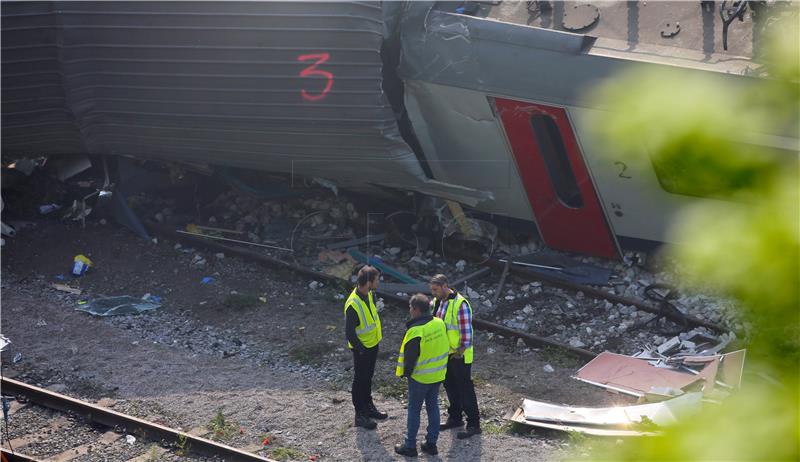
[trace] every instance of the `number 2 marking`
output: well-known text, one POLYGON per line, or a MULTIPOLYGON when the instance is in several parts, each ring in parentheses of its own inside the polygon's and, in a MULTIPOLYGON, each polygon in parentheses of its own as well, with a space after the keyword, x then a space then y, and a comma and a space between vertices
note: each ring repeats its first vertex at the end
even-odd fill
POLYGON ((621 167, 621 169, 618 176, 621 178, 629 179, 633 178, 625 174, 625 172, 628 168, 626 164, 622 162, 618 161, 613 163, 615 164, 613 165, 617 165, 621 167))
POLYGON ((299 75, 301 77, 320 76, 326 78, 326 84, 323 90, 318 94, 312 94, 301 88, 301 94, 304 99, 310 101, 317 101, 325 98, 332 87, 334 79, 333 74, 330 72, 316 68, 320 65, 328 61, 329 57, 329 53, 318 53, 316 54, 311 54, 301 55, 297 57, 298 61, 303 62, 311 60, 314 60, 315 62, 301 71, 299 75))

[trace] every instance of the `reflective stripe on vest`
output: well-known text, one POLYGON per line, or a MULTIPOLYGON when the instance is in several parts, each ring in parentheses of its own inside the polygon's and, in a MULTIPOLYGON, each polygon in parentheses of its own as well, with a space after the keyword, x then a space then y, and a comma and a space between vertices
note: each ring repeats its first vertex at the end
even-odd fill
MULTIPOLYGON (((371 291, 368 296, 369 306, 367 306, 359 296, 355 288, 346 301, 344 309, 346 318, 346 310, 352 306, 355 310, 359 320, 359 324, 356 328, 356 333, 359 339, 365 347, 370 348, 378 344, 382 338, 382 332, 380 319, 374 304, 371 291)), ((352 345, 348 341, 348 347, 352 349, 352 345)))
MULTIPOLYGON (((450 354, 456 353, 460 344, 461 335, 458 314, 459 309, 462 303, 466 303, 468 309, 472 312, 470 303, 459 293, 456 293, 456 297, 448 300, 447 305, 443 319, 446 325, 447 335, 450 347, 450 354)), ((474 348, 471 346, 464 351, 464 356, 465 364, 470 364, 473 362, 474 348)), ((438 312, 439 306, 439 300, 434 298, 434 303, 438 312)))
POLYGON ((424 325, 411 327, 406 333, 401 346, 396 371, 396 376, 404 376, 404 349, 409 340, 420 337, 420 354, 411 376, 416 382, 427 384, 442 382, 445 378, 449 351, 449 343, 447 339, 444 323, 441 319, 434 317, 424 325))

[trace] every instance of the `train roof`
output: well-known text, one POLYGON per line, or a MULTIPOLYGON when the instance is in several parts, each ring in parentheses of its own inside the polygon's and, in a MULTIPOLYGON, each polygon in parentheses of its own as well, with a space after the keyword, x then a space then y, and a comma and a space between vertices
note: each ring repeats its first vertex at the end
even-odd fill
POLYGON ((533 28, 559 32, 565 42, 571 39, 566 35, 578 35, 584 38, 584 52, 631 60, 690 67, 722 72, 747 74, 758 65, 752 61, 758 55, 761 36, 771 23, 770 19, 791 9, 797 10, 797 5, 790 2, 755 2, 749 2, 740 10, 732 9, 732 2, 674 1, 616 1, 580 2, 530 1, 523 2, 495 1, 491 2, 476 2, 465 10, 462 2, 438 2, 435 7, 437 11, 467 14, 473 17, 533 28), (733 17, 725 33, 721 9, 726 17, 733 17))

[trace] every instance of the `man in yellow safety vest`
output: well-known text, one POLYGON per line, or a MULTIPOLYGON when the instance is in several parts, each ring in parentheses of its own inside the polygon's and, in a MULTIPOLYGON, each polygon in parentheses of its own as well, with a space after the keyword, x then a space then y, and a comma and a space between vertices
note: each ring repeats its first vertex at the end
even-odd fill
POLYGON ((374 404, 371 392, 373 376, 382 334, 381 322, 374 301, 374 295, 373 291, 377 289, 380 273, 376 268, 366 265, 359 270, 357 278, 357 285, 346 300, 344 308, 345 322, 345 333, 349 347, 353 354, 353 368, 354 374, 351 393, 355 412, 355 426, 370 429, 376 429, 377 425, 373 419, 386 419, 389 415, 378 410, 374 404))
POLYGON ((436 274, 428 282, 433 297, 434 315, 444 321, 450 346, 450 353, 444 385, 450 404, 447 421, 441 425, 441 429, 457 428, 463 425, 463 414, 466 414, 466 429, 457 433, 458 439, 464 439, 481 433, 480 420, 477 400, 471 376, 471 368, 473 361, 473 331, 472 322, 473 314, 469 302, 459 293, 449 287, 447 277, 442 274, 436 274))
POLYGON ((408 378, 407 434, 404 443, 395 445, 395 453, 412 457, 417 456, 416 437, 420 424, 420 412, 424 401, 428 418, 426 439, 420 449, 431 455, 438 454, 437 443, 440 424, 438 397, 439 384, 445 379, 449 350, 449 343, 444 322, 430 314, 430 300, 424 294, 417 294, 410 298, 409 309, 411 319, 407 324, 407 330, 401 345, 396 371, 396 376, 408 378))

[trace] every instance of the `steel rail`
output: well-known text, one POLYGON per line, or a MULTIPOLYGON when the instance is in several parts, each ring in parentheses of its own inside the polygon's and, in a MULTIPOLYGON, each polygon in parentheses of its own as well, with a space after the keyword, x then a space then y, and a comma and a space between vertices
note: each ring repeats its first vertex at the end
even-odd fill
POLYGON ((32 457, 24 454, 17 451, 12 451, 8 449, 4 448, 0 448, 0 454, 2 454, 2 462, 40 462, 39 459, 35 459, 32 457))
POLYGON ((67 396, 11 379, 3 377, 0 381, 0 390, 5 394, 23 396, 33 403, 62 412, 71 413, 94 423, 117 429, 122 429, 126 432, 134 434, 144 439, 154 441, 163 441, 169 444, 180 444, 190 452, 200 455, 211 455, 218 456, 227 461, 256 462, 276 462, 270 459, 207 439, 115 411, 67 396))

